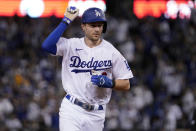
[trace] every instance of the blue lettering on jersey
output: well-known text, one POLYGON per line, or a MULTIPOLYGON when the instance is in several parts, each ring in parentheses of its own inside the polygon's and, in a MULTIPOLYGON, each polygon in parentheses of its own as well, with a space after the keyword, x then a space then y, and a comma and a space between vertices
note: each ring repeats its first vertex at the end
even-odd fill
POLYGON ((128 70, 131 70, 127 61, 126 60, 124 61, 126 66, 128 70))
POLYGON ((90 61, 82 61, 80 57, 78 56, 73 56, 70 58, 71 62, 70 67, 74 67, 79 68, 81 69, 73 69, 72 72, 78 73, 85 72, 89 72, 93 69, 94 70, 103 70, 108 69, 112 67, 112 63, 111 60, 103 60, 97 61, 99 60, 94 60, 94 57, 92 57, 90 61))

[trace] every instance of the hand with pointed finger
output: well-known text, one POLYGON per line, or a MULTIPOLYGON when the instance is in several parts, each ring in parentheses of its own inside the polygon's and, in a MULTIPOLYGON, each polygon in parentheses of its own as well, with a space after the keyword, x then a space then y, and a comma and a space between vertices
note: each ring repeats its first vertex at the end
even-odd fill
POLYGON ((92 75, 91 80, 91 81, 93 84, 99 86, 97 87, 108 88, 113 88, 114 84, 112 80, 106 76, 104 75, 92 75))
POLYGON ((64 14, 63 22, 67 23, 68 24, 69 24, 77 17, 79 13, 79 9, 75 8, 77 7, 70 6, 70 8, 69 6, 64 14))

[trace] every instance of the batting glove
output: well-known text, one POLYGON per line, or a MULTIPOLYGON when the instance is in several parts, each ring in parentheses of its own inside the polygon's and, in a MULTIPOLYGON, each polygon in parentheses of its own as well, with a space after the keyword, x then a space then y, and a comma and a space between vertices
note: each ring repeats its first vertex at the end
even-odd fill
POLYGON ((91 81, 93 84, 99 86, 97 87, 108 88, 113 88, 114 84, 114 83, 111 79, 104 75, 92 75, 91 80, 91 81))
POLYGON ((75 7, 71 6, 70 8, 69 6, 64 14, 64 17, 62 21, 68 24, 69 24, 77 17, 79 13, 79 9, 78 9, 75 7))

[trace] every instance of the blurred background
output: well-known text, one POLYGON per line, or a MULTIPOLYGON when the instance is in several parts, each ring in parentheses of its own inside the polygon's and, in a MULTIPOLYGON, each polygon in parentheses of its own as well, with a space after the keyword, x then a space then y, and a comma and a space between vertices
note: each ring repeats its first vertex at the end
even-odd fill
MULTIPOLYGON (((64 96, 64 92, 61 81, 61 58, 52 56, 42 51, 41 44, 48 35, 60 23, 66 8, 71 5, 78 7, 82 13, 86 8, 95 6, 100 8, 105 11, 107 17, 108 25, 107 33, 102 36, 107 40, 110 41, 127 59, 135 77, 131 82, 131 89, 127 92, 122 92, 114 91, 106 112, 106 118, 104 131, 191 131, 195 131, 194 122, 194 111, 196 108, 196 13, 196 2, 192 0, 90 0, 0 0, 0 102, 0 131, 58 131, 58 112, 61 101, 64 96)), ((82 37, 83 35, 80 26, 80 16, 68 27, 63 36, 68 38, 73 37, 82 37)))

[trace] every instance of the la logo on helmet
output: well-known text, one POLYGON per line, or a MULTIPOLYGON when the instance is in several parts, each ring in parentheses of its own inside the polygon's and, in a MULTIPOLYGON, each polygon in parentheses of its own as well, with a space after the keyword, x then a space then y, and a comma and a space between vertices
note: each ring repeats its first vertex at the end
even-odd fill
POLYGON ((96 17, 101 16, 101 13, 99 11, 95 10, 96 17))

